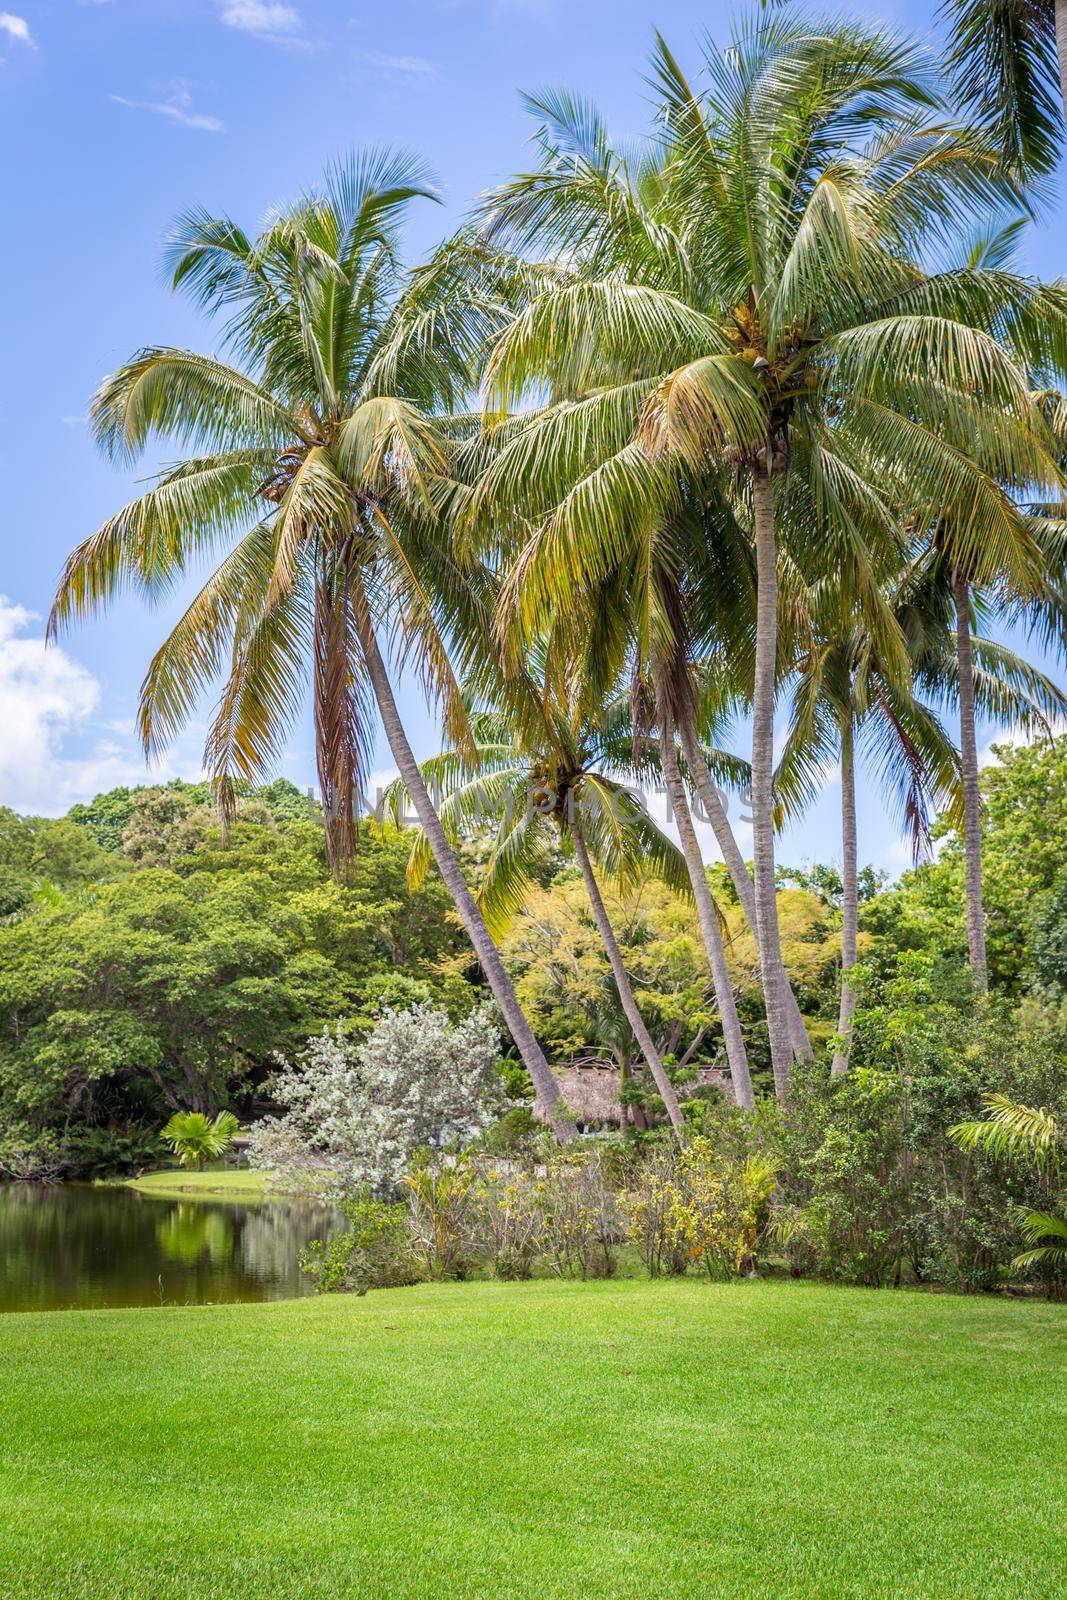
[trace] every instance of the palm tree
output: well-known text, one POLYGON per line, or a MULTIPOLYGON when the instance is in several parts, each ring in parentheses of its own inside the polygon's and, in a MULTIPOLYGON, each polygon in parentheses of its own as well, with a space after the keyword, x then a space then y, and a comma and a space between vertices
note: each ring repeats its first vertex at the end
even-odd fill
MULTIPOLYGON (((671 1081, 641 1013, 597 877, 597 866, 625 883, 651 868, 675 889, 686 885, 686 865, 631 791, 615 775, 626 763, 626 738, 604 714, 591 714, 586 692, 589 680, 548 643, 539 650, 527 670, 514 670, 496 684, 501 709, 483 713, 474 721, 479 735, 472 771, 457 753, 447 752, 421 769, 430 785, 446 792, 438 813, 451 838, 488 819, 496 829, 493 848, 477 899, 493 932, 503 932, 520 906, 546 849, 546 833, 552 831, 574 852, 623 1011, 677 1134, 683 1132, 684 1119, 671 1081)), ((741 1105, 753 1103, 748 1068, 724 953, 712 971, 735 1095, 741 1105)), ((420 834, 413 849, 411 872, 417 882, 426 864, 425 840, 420 834)), ((717 917, 713 912, 717 945, 723 952, 717 917)), ((391 801, 395 810, 402 790, 397 785, 391 801)), ((702 867, 699 880, 711 900, 702 867)))
MULTIPOLYGON (((816 795, 827 763, 836 756, 840 763, 842 852, 841 990, 836 1044, 831 1067, 832 1076, 842 1076, 848 1069, 856 995, 852 974, 858 960, 859 889, 856 766, 861 752, 875 764, 884 785, 894 793, 916 857, 930 844, 928 797, 943 805, 955 804, 959 793, 959 761, 951 740, 932 710, 914 695, 909 671, 901 672, 894 631, 857 627, 849 617, 848 595, 833 593, 823 597, 823 614, 812 619, 810 641, 798 652, 793 671, 793 700, 789 735, 776 771, 776 790, 787 813, 798 811, 816 795)), ((893 588, 888 592, 886 618, 896 620, 893 588)))
POLYGON ((322 187, 271 218, 258 238, 250 238, 231 220, 194 212, 179 223, 168 254, 173 280, 208 310, 228 316, 224 334, 235 363, 172 348, 143 349, 103 383, 91 406, 95 437, 113 458, 134 459, 156 434, 197 449, 73 551, 53 606, 51 632, 103 605, 128 584, 150 597, 165 593, 194 560, 225 541, 231 547, 153 659, 142 687, 139 724, 147 755, 156 754, 184 722, 198 697, 221 672, 224 688, 207 739, 206 759, 225 815, 237 784, 263 778, 283 745, 310 676, 328 858, 339 873, 352 854, 372 745, 374 704, 438 865, 548 1117, 561 1139, 574 1132, 557 1087, 430 801, 400 717, 377 634, 392 631, 398 667, 412 661, 458 743, 469 737, 447 645, 476 635, 470 585, 460 578, 433 506, 433 480, 446 471, 450 445, 435 408, 456 409, 485 338, 501 321, 499 283, 472 277, 469 252, 457 277, 451 250, 406 280, 399 261, 399 226, 412 201, 436 196, 426 169, 412 157, 381 151, 357 157, 329 172, 322 187))
POLYGON ((713 898, 677 757, 676 705, 666 672, 659 666, 655 674, 660 766, 680 840, 718 999, 735 1098, 740 1106, 752 1107, 754 1099, 746 1052, 732 989, 717 907, 713 898))
POLYGON ((1064 118, 1067 114, 1067 0, 946 0, 941 10, 950 27, 949 67, 961 97, 977 107, 1005 161, 1020 172, 1047 173, 1054 167, 1064 141, 1064 118))
MULTIPOLYGON (((992 582, 975 587, 954 555, 949 530, 939 530, 914 560, 903 592, 900 612, 914 666, 916 686, 925 699, 957 709, 960 729, 961 804, 959 821, 964 851, 965 911, 969 961, 978 992, 986 990, 988 977, 982 883, 981 800, 977 730, 978 717, 1005 726, 1017 726, 1030 736, 1050 737, 1053 722, 1067 714, 1067 696, 1051 679, 1001 642, 973 630, 975 621, 1003 611, 1013 598, 992 582)), ((1063 604, 1055 587, 1048 593, 1045 611, 1063 604)), ((1022 602, 1033 618, 1042 607, 1039 599, 1022 602)))
POLYGON ((543 122, 541 166, 495 193, 485 211, 498 238, 555 253, 556 276, 513 320, 496 344, 486 373, 490 422, 536 391, 549 399, 522 424, 490 473, 481 499, 535 528, 511 579, 514 607, 527 629, 633 550, 635 563, 659 553, 692 486, 729 483, 751 541, 756 580, 751 773, 757 933, 776 1087, 787 1093, 791 1051, 775 899, 773 753, 775 691, 779 676, 779 583, 783 565, 845 574, 860 608, 876 605, 880 563, 871 556, 897 543, 901 517, 954 513, 972 552, 979 542, 1036 559, 1018 507, 997 479, 1002 468, 1047 483, 1057 476, 1025 374, 994 335, 1009 316, 1036 368, 1064 347, 1067 322, 1056 296, 1005 270, 925 274, 918 256, 924 237, 943 237, 1004 196, 1007 184, 986 142, 944 123, 929 66, 914 48, 857 25, 822 33, 784 15, 767 15, 707 60, 708 90, 694 90, 661 40, 653 64, 660 93, 656 139, 633 158, 614 151, 593 108, 560 93, 533 103, 543 122))
MULTIPOLYGON (((714 835, 737 898, 754 938, 758 939, 755 887, 727 814, 725 796, 718 783, 749 785, 749 765, 726 761, 718 744, 725 721, 745 704, 744 673, 738 671, 739 649, 735 640, 727 651, 719 640, 718 648, 688 663, 689 688, 677 712, 679 738, 689 780, 714 835)), ((796 1059, 810 1059, 813 1053, 805 1024, 787 972, 783 968, 782 981, 792 1050, 796 1059)))
POLYGON ((226 1110, 217 1113, 213 1120, 203 1113, 194 1111, 175 1112, 161 1132, 160 1137, 173 1151, 182 1167, 195 1167, 201 1171, 205 1160, 217 1160, 230 1146, 238 1127, 238 1118, 226 1110))

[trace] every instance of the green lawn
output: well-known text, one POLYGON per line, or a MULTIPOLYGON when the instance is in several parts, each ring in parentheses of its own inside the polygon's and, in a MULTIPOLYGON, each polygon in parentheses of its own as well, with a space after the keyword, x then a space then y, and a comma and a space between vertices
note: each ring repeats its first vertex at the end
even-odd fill
POLYGON ((1066 1313, 1056 1305, 768 1283, 717 1285, 689 1281, 451 1285, 268 1305, 11 1315, 1 1318, 0 1593, 7 1600, 267 1600, 476 1597, 710 1597, 1060 1600, 1067 1560, 1061 1491, 1067 1450, 1066 1313))
POLYGON ((140 1178, 128 1180, 128 1186, 142 1192, 166 1196, 239 1197, 245 1199, 264 1196, 267 1174, 261 1171, 225 1169, 197 1171, 192 1169, 176 1168, 147 1174, 140 1178))

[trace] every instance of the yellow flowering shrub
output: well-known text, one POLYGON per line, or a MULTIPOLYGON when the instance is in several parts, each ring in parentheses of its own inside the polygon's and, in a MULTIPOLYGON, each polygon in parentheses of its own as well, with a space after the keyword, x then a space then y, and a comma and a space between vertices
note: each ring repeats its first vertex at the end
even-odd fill
POLYGON ((769 1156, 755 1152, 742 1161, 715 1156, 707 1139, 695 1138, 674 1156, 666 1156, 644 1168, 637 1186, 626 1193, 625 1206, 631 1239, 651 1275, 680 1273, 690 1264, 703 1266, 710 1276, 724 1276, 754 1270, 775 1181, 775 1164, 769 1156))

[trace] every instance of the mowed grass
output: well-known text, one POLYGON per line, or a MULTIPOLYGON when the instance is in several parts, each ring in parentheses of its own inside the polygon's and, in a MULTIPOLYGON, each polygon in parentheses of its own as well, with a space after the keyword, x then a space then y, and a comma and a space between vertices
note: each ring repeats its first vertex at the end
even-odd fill
POLYGON ((264 1196, 268 1176, 265 1172, 240 1169, 202 1170, 175 1168, 146 1174, 140 1178, 128 1180, 126 1186, 142 1192, 166 1197, 237 1198, 248 1199, 264 1196))
POLYGON ((1062 1600, 1066 1561, 1062 1492, 1067 1446, 1064 1309, 1053 1305, 763 1282, 716 1285, 682 1282, 466 1284, 262 1305, 14 1315, 0 1318, 4 1448, 0 1460, 0 1594, 7 1600, 113 1600, 506 1597, 858 1597, 1062 1600))

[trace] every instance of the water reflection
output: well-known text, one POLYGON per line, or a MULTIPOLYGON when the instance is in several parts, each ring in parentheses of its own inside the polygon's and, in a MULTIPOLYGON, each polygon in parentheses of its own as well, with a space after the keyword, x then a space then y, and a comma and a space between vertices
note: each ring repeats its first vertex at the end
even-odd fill
POLYGON ((316 1203, 279 1200, 241 1202, 158 1198, 129 1190, 81 1186, 0 1185, 0 1311, 281 1299, 309 1292, 298 1266, 299 1251, 311 1238, 327 1236, 339 1225, 336 1213, 316 1203))

